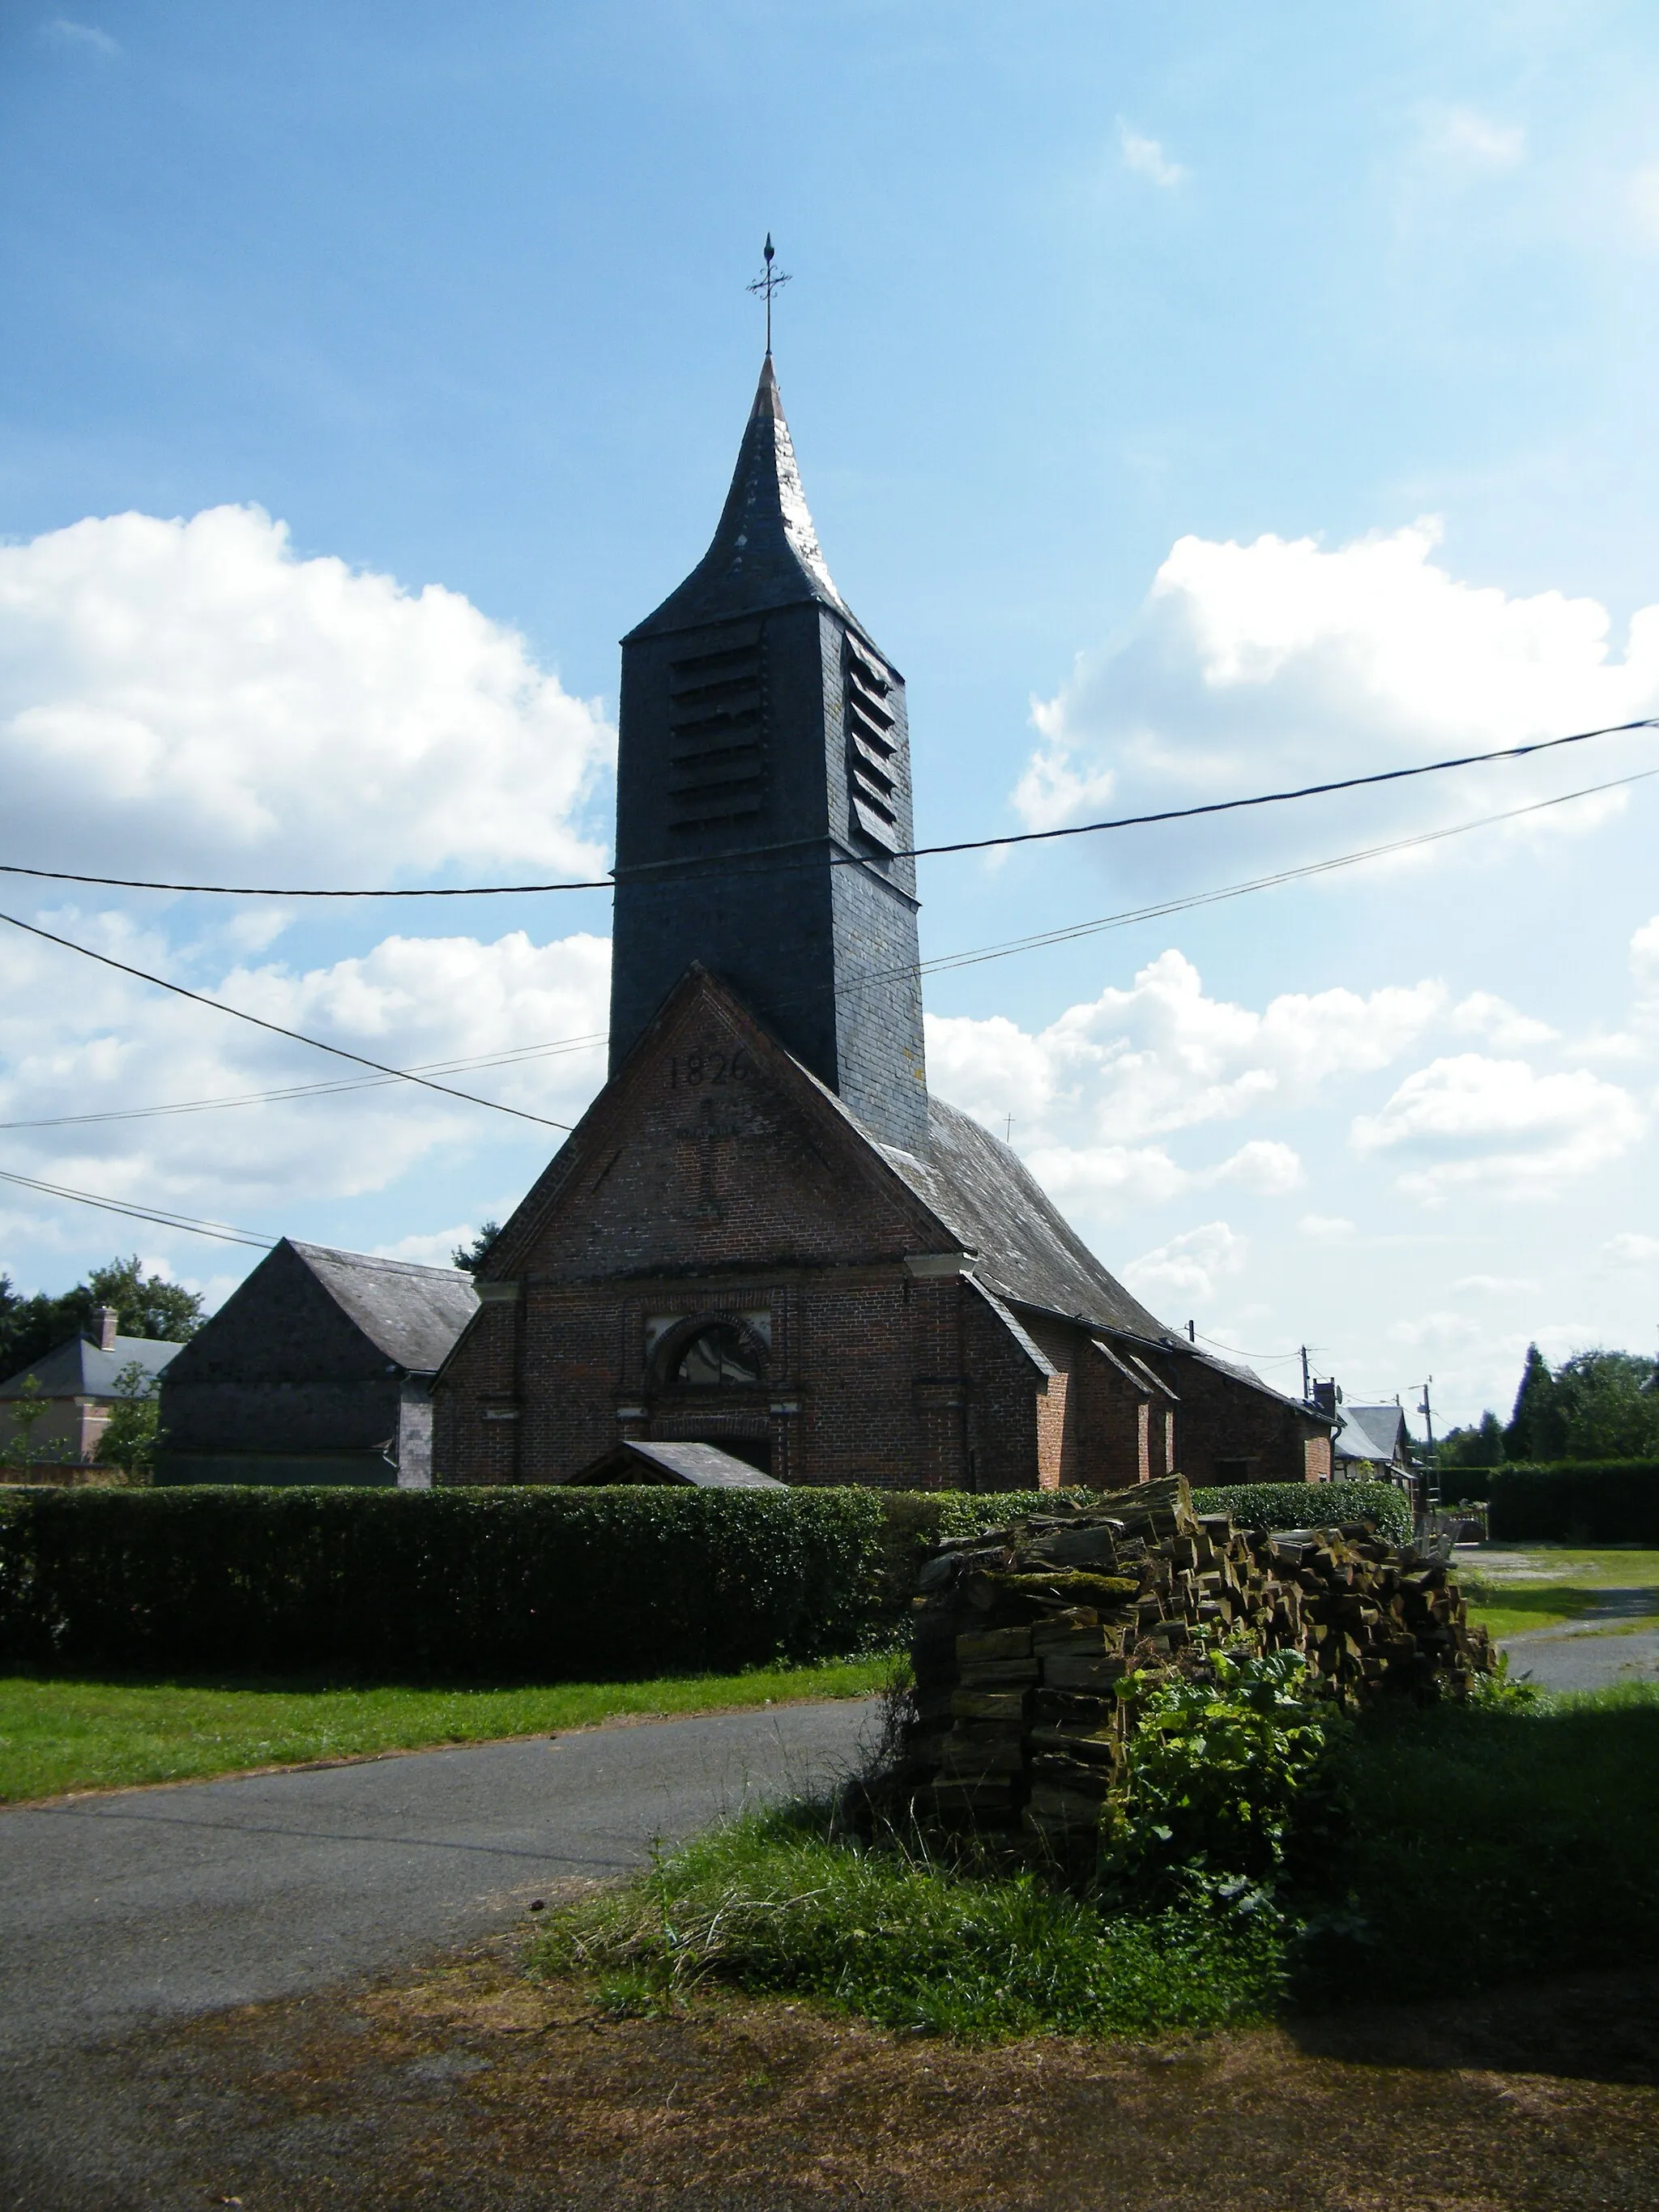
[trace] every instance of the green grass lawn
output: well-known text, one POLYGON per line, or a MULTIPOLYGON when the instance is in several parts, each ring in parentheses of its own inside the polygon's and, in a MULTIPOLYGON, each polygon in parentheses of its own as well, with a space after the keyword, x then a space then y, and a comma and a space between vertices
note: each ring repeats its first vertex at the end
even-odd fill
POLYGON ((629 1683, 498 1688, 392 1686, 341 1686, 282 1680, 172 1680, 37 1673, 0 1677, 0 1802, 15 1802, 76 1790, 204 1778, 245 1769, 555 1732, 623 1716, 665 1716, 710 1710, 868 1695, 881 1689, 893 1662, 878 1658, 792 1668, 629 1683))
POLYGON ((1598 1597, 1613 1589, 1640 1589, 1652 1591, 1652 1612, 1659 1616, 1659 1551, 1606 1547, 1583 1549, 1549 1545, 1494 1546, 1460 1555, 1455 1571, 1470 1600, 1470 1620, 1485 1624, 1496 1639, 1560 1626, 1591 1612, 1598 1597))

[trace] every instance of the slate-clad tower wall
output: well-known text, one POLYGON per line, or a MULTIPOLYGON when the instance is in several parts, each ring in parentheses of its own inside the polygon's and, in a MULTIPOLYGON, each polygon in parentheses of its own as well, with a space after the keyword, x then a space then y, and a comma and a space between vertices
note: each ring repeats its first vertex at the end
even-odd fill
POLYGON ((914 842, 903 680, 842 602, 821 557, 805 501, 769 356, 715 538, 696 571, 623 645, 611 1060, 612 1073, 693 961, 723 979, 764 1025, 885 1141, 925 1148, 927 1113, 914 862, 897 857, 914 842))

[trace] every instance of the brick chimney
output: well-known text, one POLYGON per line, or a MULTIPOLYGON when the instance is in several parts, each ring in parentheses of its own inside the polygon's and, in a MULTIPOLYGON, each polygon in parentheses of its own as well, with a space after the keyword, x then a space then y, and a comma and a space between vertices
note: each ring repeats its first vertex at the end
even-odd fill
POLYGON ((94 1308, 91 1317, 99 1348, 106 1352, 112 1352, 116 1346, 118 1327, 118 1316, 115 1308, 105 1305, 94 1308))

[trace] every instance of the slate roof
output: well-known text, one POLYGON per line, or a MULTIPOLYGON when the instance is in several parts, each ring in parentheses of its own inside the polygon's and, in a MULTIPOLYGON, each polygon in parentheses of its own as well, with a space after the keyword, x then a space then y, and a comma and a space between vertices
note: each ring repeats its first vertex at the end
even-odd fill
POLYGON ((769 353, 765 359, 728 495, 709 550, 685 580, 623 641, 782 606, 818 601, 854 620, 829 574, 809 513, 769 353))
POLYGON ((437 1370, 476 1310, 478 1299, 471 1273, 453 1267, 434 1267, 284 1240, 333 1299, 385 1357, 414 1373, 437 1370))
POLYGON ((160 1374, 183 1346, 172 1341, 117 1335, 112 1350, 106 1351, 82 1336, 69 1339, 0 1385, 0 1401, 21 1395, 27 1378, 33 1376, 44 1397, 63 1399, 83 1396, 113 1400, 120 1395, 115 1379, 124 1368, 136 1362, 149 1377, 160 1374))
MULTIPOLYGON (((659 1479, 701 1489, 786 1489, 787 1486, 708 1442, 667 1442, 628 1438, 578 1480, 582 1486, 599 1482, 622 1462, 639 1462, 659 1479)), ((620 1467, 613 1479, 626 1481, 630 1478, 620 1467)))
POLYGON ((1404 1414, 1398 1404, 1365 1405, 1345 1404, 1339 1412, 1340 1426, 1334 1446, 1335 1458, 1391 1463, 1402 1452, 1404 1414))
POLYGON ((1176 1337, 1109 1273, 1060 1213, 1018 1156, 967 1113, 933 1097, 929 1104, 929 1150, 926 1159, 892 1146, 878 1147, 888 1163, 977 1258, 974 1273, 999 1297, 1161 1344, 1176 1344, 1176 1337))

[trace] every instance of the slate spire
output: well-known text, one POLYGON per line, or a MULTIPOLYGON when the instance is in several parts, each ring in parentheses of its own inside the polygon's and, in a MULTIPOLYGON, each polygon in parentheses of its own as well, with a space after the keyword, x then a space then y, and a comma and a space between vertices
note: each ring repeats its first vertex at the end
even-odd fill
POLYGON ((702 560, 675 592, 629 635, 634 638, 803 602, 816 601, 851 616, 829 573, 808 507, 770 353, 763 361, 754 401, 743 435, 734 475, 713 540, 702 560))

